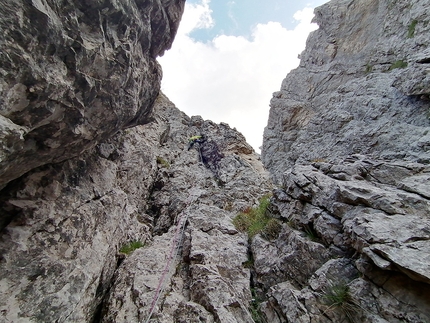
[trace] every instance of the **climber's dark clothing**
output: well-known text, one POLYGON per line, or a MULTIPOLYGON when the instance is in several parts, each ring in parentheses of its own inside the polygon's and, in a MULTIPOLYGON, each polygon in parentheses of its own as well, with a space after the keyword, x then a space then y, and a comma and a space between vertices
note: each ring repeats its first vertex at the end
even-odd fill
POLYGON ((210 169, 217 178, 219 175, 219 164, 221 160, 224 156, 216 142, 211 140, 209 140, 201 147, 200 152, 202 161, 206 167, 210 169))
POLYGON ((221 160, 224 156, 220 150, 216 142, 212 140, 208 140, 205 135, 197 135, 189 138, 189 142, 188 149, 189 150, 193 147, 195 143, 198 143, 199 159, 205 166, 211 170, 216 177, 220 176, 219 175, 219 164, 221 160))
POLYGON ((195 143, 202 143, 206 141, 207 140, 205 136, 203 135, 197 135, 199 136, 194 136, 190 138, 189 137, 189 141, 188 150, 190 150, 192 148, 195 143))

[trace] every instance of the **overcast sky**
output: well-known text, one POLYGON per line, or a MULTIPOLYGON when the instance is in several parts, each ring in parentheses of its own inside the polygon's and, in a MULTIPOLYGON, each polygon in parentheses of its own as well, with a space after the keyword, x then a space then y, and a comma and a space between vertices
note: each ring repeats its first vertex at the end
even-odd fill
POLYGON ((190 116, 199 115, 216 123, 225 122, 239 130, 258 153, 262 144, 263 130, 267 123, 270 100, 273 92, 279 91, 282 81, 291 69, 299 65, 298 55, 303 51, 308 33, 318 27, 310 22, 313 16, 313 8, 327 2, 327 0, 234 0, 187 0, 185 7, 185 11, 176 37, 172 47, 159 61, 163 68, 162 90, 176 106, 190 116))

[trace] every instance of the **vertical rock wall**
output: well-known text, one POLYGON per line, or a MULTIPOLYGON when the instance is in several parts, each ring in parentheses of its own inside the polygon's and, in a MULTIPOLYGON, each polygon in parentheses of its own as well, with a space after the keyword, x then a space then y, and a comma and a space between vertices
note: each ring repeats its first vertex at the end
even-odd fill
POLYGON ((161 71, 154 58, 171 45, 184 5, 183 1, 2 1, 1 5, 1 51, 0 187, 0 322, 146 322, 295 322, 396 322, 421 323, 430 321, 430 246, 429 91, 429 4, 425 1, 334 0, 316 10, 316 20, 321 27, 310 36, 299 67, 285 79, 280 92, 275 92, 263 147, 263 161, 278 184, 271 199, 270 216, 278 219, 275 235, 258 234, 251 238, 234 227, 233 220, 240 211, 248 212, 273 187, 258 157, 236 129, 182 113, 158 91, 161 71), (203 133, 207 141, 188 150, 188 138, 203 133), (128 254, 122 248, 132 242, 140 242, 139 248, 128 254))
POLYGON ((429 2, 424 1, 333 0, 315 10, 315 21, 320 27, 308 37, 306 50, 302 53, 300 66, 284 78, 280 91, 273 93, 268 124, 265 130, 262 157, 264 163, 279 186, 274 192, 273 201, 286 225, 275 243, 256 238, 252 243, 257 281, 266 298, 261 307, 270 322, 428 322, 430 318, 430 276, 429 230, 430 224, 430 113, 430 39, 429 2))
POLYGON ((268 124, 265 130, 262 157, 267 168, 278 177, 295 162, 306 163, 318 160, 328 160, 345 157, 354 154, 364 154, 379 158, 392 160, 402 159, 427 163, 429 159, 429 139, 428 130, 430 125, 429 112, 430 74, 429 30, 428 5, 427 1, 384 1, 370 0, 356 1, 332 1, 316 9, 314 20, 320 27, 309 36, 306 49, 301 55, 300 66, 289 74, 282 83, 281 90, 273 94, 268 124))
POLYGON ((160 96, 155 105, 152 122, 122 131, 79 156, 57 164, 40 167, 13 181, 2 192, 1 215, 8 215, 13 220, 1 231, 0 242, 0 321, 27 322, 141 322, 148 318, 159 280, 165 275, 166 287, 154 309, 154 319, 160 322, 173 322, 176 317, 181 317, 182 322, 198 322, 200 317, 206 317, 208 321, 252 322, 249 306, 251 300, 250 271, 242 265, 248 258, 248 246, 246 236, 235 229, 231 221, 239 211, 256 204, 259 198, 270 191, 268 176, 263 170, 261 162, 240 133, 224 124, 219 125, 196 117, 190 118, 175 108, 164 96, 160 96), (187 213, 185 237, 181 242, 182 256, 174 259, 166 274, 164 270, 171 250, 177 222, 187 213), (188 150, 188 137, 204 132, 209 139, 200 152, 196 149, 188 150), (128 256, 120 252, 123 246, 134 241, 140 241, 144 246, 128 256))

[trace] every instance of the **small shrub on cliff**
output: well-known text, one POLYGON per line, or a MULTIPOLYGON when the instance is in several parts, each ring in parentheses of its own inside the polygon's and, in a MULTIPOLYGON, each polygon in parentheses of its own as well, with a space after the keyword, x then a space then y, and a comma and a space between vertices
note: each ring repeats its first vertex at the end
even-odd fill
POLYGON ((256 292, 255 288, 251 288, 252 300, 251 305, 249 308, 252 317, 254 322, 257 323, 267 323, 266 318, 265 320, 264 316, 261 311, 261 305, 262 301, 258 296, 256 292))
POLYGON ((413 21, 409 24, 408 29, 408 38, 413 38, 415 33, 415 29, 418 22, 417 20, 411 20, 413 21))
POLYGON ((279 235, 281 231, 282 227, 281 223, 277 219, 271 218, 267 223, 263 231, 264 236, 269 240, 271 240, 276 239, 279 235))
POLYGON ((390 71, 395 69, 402 68, 406 68, 408 66, 407 62, 404 62, 403 60, 399 60, 393 63, 392 64, 389 69, 390 71))
POLYGON ((157 162, 157 164, 159 164, 163 166, 163 167, 170 168, 170 166, 169 162, 168 162, 161 157, 157 156, 156 160, 157 162))
POLYGON ((120 253, 123 253, 127 255, 131 254, 133 251, 144 246, 144 244, 140 241, 133 241, 127 244, 122 246, 120 250, 120 253))
POLYGON ((342 314, 351 322, 356 322, 356 318, 361 308, 357 301, 351 296, 350 290, 348 284, 344 283, 341 283, 332 285, 326 288, 322 297, 323 302, 329 307, 325 312, 332 310, 337 310, 342 314))
POLYGON ((270 200, 269 196, 265 196, 260 199, 260 203, 258 207, 254 208, 249 208, 245 210, 241 213, 236 216, 233 220, 233 224, 235 225, 236 229, 243 232, 247 232, 249 239, 252 239, 256 234, 263 233, 266 238, 273 239, 277 237, 280 231, 281 225, 277 220, 270 217, 268 209, 270 204, 270 200))
POLYGON ((251 217, 249 214, 242 212, 243 213, 239 213, 233 220, 233 223, 236 229, 242 232, 248 231, 247 230, 251 224, 251 217))

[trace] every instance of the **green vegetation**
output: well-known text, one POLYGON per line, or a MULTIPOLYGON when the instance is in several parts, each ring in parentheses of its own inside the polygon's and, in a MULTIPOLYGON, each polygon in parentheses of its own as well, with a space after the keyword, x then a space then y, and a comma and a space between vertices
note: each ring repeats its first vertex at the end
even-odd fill
POLYGON ((260 323, 264 322, 262 316, 261 312, 259 308, 259 306, 256 302, 252 302, 252 304, 250 308, 250 312, 253 320, 255 323, 260 323))
POLYGON ((409 38, 413 38, 415 33, 415 29, 418 22, 417 20, 411 20, 413 21, 409 24, 408 29, 408 33, 407 37, 409 38))
POLYGON ((127 255, 131 254, 133 251, 144 246, 144 244, 140 241, 133 241, 121 247, 120 252, 121 253, 123 253, 127 255))
POLYGON ((159 164, 163 166, 163 167, 170 168, 170 164, 165 160, 161 157, 157 156, 156 158, 157 164, 159 164))
POLYGON ((254 208, 248 208, 244 211, 236 216, 233 220, 233 224, 235 225, 236 229, 243 232, 247 232, 249 239, 252 239, 256 234, 262 233, 266 238, 270 239, 274 239, 278 236, 281 229, 281 225, 279 221, 270 217, 269 214, 268 208, 270 204, 270 200, 269 196, 265 196, 260 199, 260 203, 258 207, 254 208))
POLYGON ((372 65, 368 63, 366 66, 366 68, 365 73, 368 74, 372 72, 373 71, 373 67, 372 65))
POLYGON ((253 268, 254 264, 254 259, 251 258, 244 262, 242 264, 244 268, 253 268))
POLYGON ((281 223, 277 219, 271 218, 267 223, 264 229, 263 230, 263 235, 266 239, 271 240, 272 240, 276 239, 279 235, 281 231, 282 227, 281 223))
POLYGON ((391 70, 389 71, 399 68, 404 68, 408 66, 407 62, 402 61, 404 60, 399 60, 395 62, 390 66, 389 70, 391 70))
POLYGON ((298 227, 297 220, 293 217, 294 218, 290 218, 287 222, 287 225, 292 229, 296 230, 300 229, 298 227))
POLYGON ((306 236, 307 237, 312 241, 317 242, 319 241, 319 238, 317 234, 312 225, 313 224, 307 224, 309 225, 304 225, 303 229, 306 236))
POLYGON ((324 303, 330 307, 326 310, 336 310, 345 315, 347 319, 351 322, 355 322, 355 318, 361 307, 351 295, 350 290, 348 284, 344 283, 340 283, 338 284, 329 286, 325 291, 322 297, 324 303))
POLYGON ((255 290, 255 288, 251 288, 252 300, 252 301, 251 305, 249 309, 254 322, 257 323, 265 323, 266 321, 264 318, 263 314, 261 312, 261 301, 258 296, 255 290))
POLYGON ((245 268, 252 269, 254 266, 254 260, 253 255, 250 251, 248 254, 248 260, 242 263, 243 267, 245 268))

